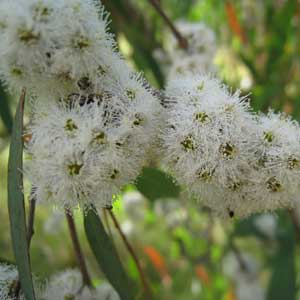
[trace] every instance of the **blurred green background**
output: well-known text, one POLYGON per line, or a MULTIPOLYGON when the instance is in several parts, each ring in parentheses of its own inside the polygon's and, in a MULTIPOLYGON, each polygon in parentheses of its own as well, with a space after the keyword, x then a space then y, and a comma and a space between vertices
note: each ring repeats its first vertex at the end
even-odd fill
MULTIPOLYGON (((157 299, 176 300, 194 299, 211 300, 261 300, 289 300, 300 299, 299 279, 300 269, 300 209, 256 216, 243 220, 220 220, 201 208, 199 204, 187 199, 166 175, 155 169, 146 169, 136 186, 126 187, 116 204, 114 210, 125 232, 137 253, 146 272, 157 299)), ((288 112, 298 119, 300 111, 300 2, 295 0, 240 0, 230 1, 208 0, 160 0, 161 7, 173 21, 181 19, 193 22, 204 22, 214 30, 217 36, 218 51, 215 61, 218 68, 218 76, 235 89, 239 87, 244 95, 250 94, 252 107, 256 110, 266 111, 268 107, 288 112)), ((153 54, 153 50, 162 48, 168 27, 147 0, 102 0, 113 20, 110 25, 117 38, 120 50, 136 70, 144 72, 145 77, 157 88, 164 88, 165 78, 161 64, 153 54)), ((76 265, 64 215, 52 208, 37 206, 36 228, 31 251, 33 270, 38 277, 44 278, 59 270, 76 265)), ((6 181, 8 148, 12 122, 12 116, 16 106, 16 99, 7 95, 2 86, 0 95, 0 261, 13 261, 6 201, 6 181)), ((109 229, 131 278, 140 286, 137 270, 132 259, 128 254, 113 225, 109 221, 109 229)), ((95 281, 103 280, 89 249, 83 230, 81 213, 77 212, 76 221, 90 269, 95 281)))

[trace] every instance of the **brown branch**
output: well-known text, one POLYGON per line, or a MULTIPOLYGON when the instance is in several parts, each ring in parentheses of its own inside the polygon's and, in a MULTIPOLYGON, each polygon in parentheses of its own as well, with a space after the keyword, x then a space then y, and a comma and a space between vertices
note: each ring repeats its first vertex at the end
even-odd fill
POLYGON ((231 244, 231 248, 239 264, 242 271, 246 272, 248 271, 248 267, 241 253, 232 240, 231 244))
POLYGON ((69 229, 70 234, 74 249, 78 265, 82 275, 83 281, 83 283, 87 286, 92 287, 92 285, 90 277, 88 273, 82 250, 79 241, 74 221, 73 216, 70 210, 66 208, 65 213, 69 229))
POLYGON ((145 295, 149 296, 148 297, 153 299, 152 293, 149 285, 146 279, 145 273, 144 272, 141 266, 137 256, 135 253, 133 248, 127 239, 127 238, 123 232, 112 210, 113 209, 107 208, 107 210, 109 213, 113 222, 123 241, 126 246, 126 247, 133 259, 137 267, 140 277, 143 287, 145 295))
POLYGON ((27 226, 27 232, 28 248, 30 248, 31 241, 34 234, 34 220, 36 204, 36 200, 34 197, 30 199, 29 208, 29 212, 27 226))
POLYGON ((149 2, 156 10, 161 16, 164 20, 166 24, 167 24, 178 41, 179 46, 183 49, 187 49, 188 47, 188 43, 187 39, 182 36, 182 35, 177 29, 171 20, 166 14, 161 7, 158 1, 156 0, 149 0, 149 2))

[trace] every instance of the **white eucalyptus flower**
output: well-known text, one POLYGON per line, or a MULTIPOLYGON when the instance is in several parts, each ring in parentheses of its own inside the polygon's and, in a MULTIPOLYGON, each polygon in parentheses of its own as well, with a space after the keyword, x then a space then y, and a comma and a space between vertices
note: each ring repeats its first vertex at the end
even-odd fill
POLYGON ((186 187, 191 196, 201 199, 204 204, 221 213, 228 214, 228 211, 233 211, 238 208, 248 188, 253 185, 256 181, 251 163, 255 158, 255 149, 256 125, 254 119, 249 111, 249 104, 247 99, 240 97, 238 93, 232 94, 217 80, 204 75, 180 77, 169 82, 166 90, 167 106, 167 124, 162 136, 165 153, 165 163, 170 172, 175 176, 179 183, 186 187))
POLYGON ((294 205, 299 193, 300 157, 300 128, 298 123, 285 114, 276 114, 271 111, 266 115, 260 115, 258 118, 258 137, 259 145, 256 151, 257 158, 255 167, 259 171, 260 177, 260 184, 256 186, 254 193, 259 194, 256 196, 261 198, 261 205, 265 206, 265 210, 273 210, 280 207, 290 207, 294 205))
MULTIPOLYGON (((10 265, 6 264, 0 264, 0 300, 14 300, 13 293, 13 291, 16 286, 18 279, 18 272, 15 266, 10 265)), ((19 299, 24 300, 23 294, 22 296, 21 294, 19 299)))
POLYGON ((174 24, 183 37, 187 39, 188 45, 188 49, 181 49, 178 44, 178 40, 171 34, 167 35, 166 39, 167 43, 166 44, 167 60, 171 61, 168 75, 169 80, 176 78, 179 75, 189 75, 201 73, 216 73, 216 68, 213 63, 216 52, 216 36, 212 29, 203 23, 191 23, 183 21, 179 21, 174 24))
MULTIPOLYGON (((187 50, 188 54, 195 54, 207 56, 209 58, 213 58, 216 52, 216 37, 214 31, 205 24, 200 22, 194 23, 183 21, 178 21, 174 24, 178 30, 187 40, 189 46, 187 50)), ((178 45, 178 41, 174 35, 170 35, 168 41, 168 49, 172 56, 177 58, 180 56, 186 56, 184 49, 180 49, 178 45)))
POLYGON ((155 98, 151 96, 144 102, 141 97, 136 97, 130 101, 111 96, 95 97, 91 103, 82 102, 82 96, 75 95, 72 103, 44 101, 33 110, 32 120, 27 129, 27 134, 32 137, 26 148, 29 158, 25 166, 25 173, 34 187, 34 195, 39 202, 48 202, 60 207, 64 206, 75 207, 79 204, 82 207, 88 207, 92 204, 99 208, 111 206, 113 200, 125 184, 133 183, 143 167, 147 162, 147 154, 156 137, 158 120, 158 104, 155 98))
POLYGON ((44 80, 48 73, 51 52, 56 46, 55 36, 59 35, 54 30, 52 20, 55 13, 60 10, 60 5, 61 1, 39 0, 19 0, 17 1, 2 1, 0 12, 0 20, 2 20, 2 27, 0 51, 0 65, 2 77, 11 90, 15 90, 19 91, 23 86, 32 87, 37 84, 36 79, 44 80))
POLYGON ((100 208, 111 204, 123 185, 133 182, 149 159, 157 142, 157 134, 160 123, 160 105, 149 85, 140 74, 136 74, 129 68, 116 50, 115 42, 107 30, 107 16, 100 2, 97 6, 94 1, 64 0, 57 1, 43 0, 17 0, 12 3, 8 1, 0 2, 3 9, 0 13, 2 43, 0 47, 0 66, 2 77, 10 88, 18 90, 25 86, 31 96, 31 120, 26 133, 30 138, 26 148, 29 160, 25 167, 25 173, 34 187, 34 193, 39 202, 49 202, 59 206, 89 206, 93 204, 100 208))
POLYGON ((118 295, 110 285, 106 283, 101 284, 94 289, 84 286, 81 273, 75 269, 69 269, 56 274, 50 278, 43 291, 40 296, 41 299, 46 300, 104 300, 109 299, 114 300, 118 300, 120 299, 118 295))

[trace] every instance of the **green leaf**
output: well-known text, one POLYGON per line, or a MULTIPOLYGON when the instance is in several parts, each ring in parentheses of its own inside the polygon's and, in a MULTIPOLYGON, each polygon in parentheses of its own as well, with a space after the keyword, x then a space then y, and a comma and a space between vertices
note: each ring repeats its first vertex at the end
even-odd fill
POLYGON ((3 122, 7 129, 8 133, 11 133, 13 124, 13 120, 10 109, 8 103, 8 98, 6 94, 4 93, 3 89, 0 84, 0 116, 3 122))
POLYGON ((138 69, 145 71, 147 70, 151 72, 156 81, 157 84, 161 89, 164 85, 164 76, 162 72, 161 67, 153 56, 153 50, 158 47, 154 30, 154 26, 145 19, 144 15, 136 6, 132 5, 127 1, 117 0, 103 0, 102 2, 106 8, 112 15, 112 28, 115 33, 119 33, 122 32, 134 49, 132 57, 138 69))
POLYGON ((114 246, 111 240, 106 232, 99 216, 94 209, 90 209, 84 217, 84 225, 86 233, 90 246, 95 257, 100 267, 110 283, 118 293, 121 299, 122 300, 132 300, 134 299, 131 285, 126 273, 121 263, 120 259, 114 246))
POLYGON ((144 168, 143 172, 138 178, 136 182, 136 186, 139 191, 146 197, 150 200, 154 201, 159 198, 177 198, 180 192, 180 188, 174 182, 171 177, 170 177, 165 173, 157 169, 151 168, 144 168))
POLYGON ((296 281, 295 258, 295 242, 293 226, 289 220, 289 216, 285 215, 281 215, 279 219, 279 226, 278 240, 279 246, 277 252, 273 258, 271 262, 272 270, 272 274, 269 285, 267 295, 267 300, 280 300, 284 299, 295 300, 296 298, 296 281))
POLYGON ((26 226, 25 208, 23 190, 23 175, 21 171, 23 164, 23 141, 22 137, 23 125, 23 118, 25 95, 25 90, 23 90, 17 109, 12 132, 8 166, 8 205, 10 221, 12 242, 21 285, 26 300, 34 300, 35 298, 32 279, 28 246, 26 226))
POLYGON ((265 240, 269 239, 269 237, 264 234, 255 224, 257 217, 261 216, 260 214, 258 215, 253 215, 245 219, 237 220, 235 224, 234 230, 232 234, 233 238, 235 236, 243 237, 250 236, 255 236, 260 239, 265 240))

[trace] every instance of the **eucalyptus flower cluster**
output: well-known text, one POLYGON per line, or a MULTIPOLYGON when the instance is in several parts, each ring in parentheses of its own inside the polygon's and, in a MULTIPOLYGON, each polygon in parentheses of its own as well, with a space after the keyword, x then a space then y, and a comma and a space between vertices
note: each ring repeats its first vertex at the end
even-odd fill
POLYGON ((165 104, 167 108, 166 127, 162 134, 164 153, 164 165, 174 176, 181 185, 185 186, 188 193, 191 197, 198 199, 204 204, 220 215, 233 215, 246 216, 255 212, 273 210, 283 207, 291 207, 295 203, 299 187, 300 155, 300 129, 298 124, 289 117, 283 114, 276 114, 271 111, 266 115, 252 113, 248 99, 240 96, 239 92, 232 94, 225 85, 221 84, 217 79, 204 75, 178 76, 167 84, 165 104))
MULTIPOLYGON (((18 278, 18 273, 15 267, 12 266, 7 264, 0 264, 0 300, 14 300, 14 296, 13 293, 14 289, 16 289, 18 278)), ((22 296, 21 294, 19 300, 24 300, 23 294, 22 296)))
POLYGON ((108 299, 115 300, 121 300, 116 292, 109 284, 103 283, 95 288, 84 286, 81 273, 75 269, 69 269, 54 275, 50 278, 48 282, 40 293, 40 299, 47 300, 60 300, 64 299, 69 300, 104 300, 108 299))
POLYGON ((216 51, 215 34, 203 24, 177 23, 178 29, 188 41, 188 49, 179 49, 174 36, 168 40, 168 50, 175 72, 171 71, 163 100, 164 112, 154 91, 140 74, 133 72, 118 53, 114 39, 107 31, 108 18, 101 4, 96 5, 93 0, 18 0, 14 1, 2 0, 0 6, 0 76, 10 90, 18 92, 25 86, 30 97, 30 121, 25 131, 26 155, 25 174, 32 184, 32 195, 40 202, 48 202, 61 207, 89 207, 93 205, 99 208, 110 206, 124 185, 133 182, 144 167, 162 147, 162 160, 165 167, 186 190, 191 197, 198 199, 221 215, 236 215, 245 216, 254 212, 294 206, 299 188, 300 154, 299 124, 287 116, 270 111, 267 115, 252 113, 248 98, 242 97, 239 92, 232 93, 219 80, 200 72, 212 72, 212 62, 216 51))
POLYGON ((157 128, 160 123, 160 105, 148 84, 141 75, 133 72, 126 64, 116 49, 115 42, 107 30, 107 16, 101 4, 96 5, 95 1, 67 0, 54 1, 48 0, 19 0, 15 1, 2 1, 0 11, 0 36, 2 42, 0 46, 0 62, 1 74, 9 89, 18 92, 25 86, 31 97, 30 122, 25 131, 27 159, 24 171, 33 186, 33 194, 39 202, 49 202, 61 206, 74 207, 78 205, 85 207, 93 204, 97 207, 111 206, 112 200, 119 193, 122 186, 134 181, 147 161, 150 154, 151 146, 156 142, 157 128))
POLYGON ((216 37, 214 31, 204 23, 200 22, 196 23, 192 23, 184 21, 178 21, 174 24, 183 37, 186 38, 188 45, 188 49, 183 49, 179 47, 178 42, 175 37, 171 34, 167 36, 167 44, 166 48, 171 64, 168 76, 169 79, 173 79, 180 75, 185 75, 201 73, 214 73, 216 70, 213 62, 216 52, 216 37))
MULTIPOLYGON (((85 286, 83 282, 81 273, 76 269, 68 269, 51 276, 45 283, 38 282, 36 278, 34 282, 37 300, 105 300, 107 299, 116 300, 120 299, 115 290, 107 283, 103 283, 94 288, 85 286)), ((4 264, 0 264, 0 300, 15 300, 15 297, 18 279, 18 272, 15 266, 4 264)), ((25 300, 23 293, 21 291, 17 299, 25 300)))

